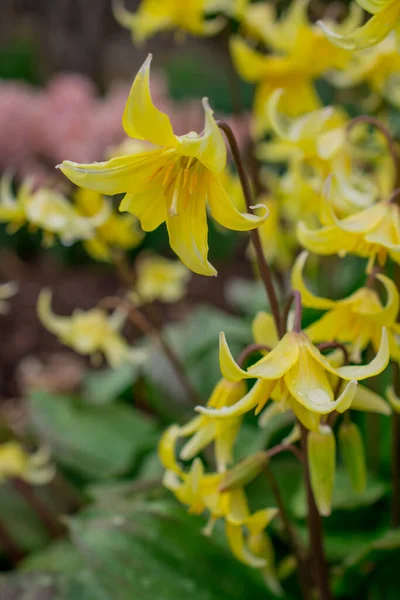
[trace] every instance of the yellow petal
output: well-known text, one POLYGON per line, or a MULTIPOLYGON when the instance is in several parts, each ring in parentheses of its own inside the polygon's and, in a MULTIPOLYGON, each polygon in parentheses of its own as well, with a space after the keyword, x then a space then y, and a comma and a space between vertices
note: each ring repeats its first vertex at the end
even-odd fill
POLYGON ((238 365, 234 359, 227 343, 226 338, 224 332, 220 332, 219 341, 219 360, 220 364, 221 372, 224 378, 231 382, 238 382, 244 379, 252 377, 238 365))
POLYGON ((397 395, 392 385, 388 387, 386 391, 386 395, 390 404, 392 408, 395 413, 400 413, 400 399, 397 395))
POLYGON ((172 425, 164 432, 159 442, 158 449, 158 453, 161 461, 165 469, 180 475, 181 470, 176 460, 176 443, 180 436, 180 428, 176 425, 172 425))
POLYGON ((197 455, 207 446, 212 442, 216 435, 217 427, 216 423, 210 423, 206 424, 197 431, 191 438, 183 447, 179 455, 181 460, 189 460, 193 458, 197 455))
POLYGON ((135 77, 125 109, 122 123, 125 131, 130 137, 138 139, 145 140, 160 146, 175 147, 178 145, 178 141, 173 132, 172 126, 168 116, 157 109, 154 105, 152 101, 150 89, 150 66, 152 58, 150 53, 135 77))
POLYGON ((294 290, 298 290, 300 292, 303 305, 314 308, 323 310, 331 308, 335 305, 335 302, 329 299, 318 297, 311 293, 305 285, 303 278, 303 269, 308 256, 308 251, 303 251, 297 258, 292 269, 292 286, 294 290))
POLYGON ((252 329, 253 337, 256 343, 268 346, 268 347, 273 348, 278 344, 279 340, 276 329, 275 321, 270 313, 263 312, 259 311, 256 316, 252 323, 252 329))
POLYGON ((261 208, 262 212, 261 216, 248 213, 242 213, 237 210, 232 201, 217 178, 210 175, 208 187, 208 202, 212 216, 219 224, 228 229, 239 231, 247 231, 259 227, 267 219, 269 212, 267 207, 263 204, 258 204, 252 208, 261 208))
POLYGON ((383 398, 373 391, 360 384, 357 387, 355 395, 351 405, 351 410, 358 410, 368 412, 373 412, 387 416, 391 414, 390 406, 383 399, 383 398))
POLYGON ((242 418, 232 418, 231 420, 221 421, 217 422, 217 431, 214 448, 215 458, 217 469, 220 472, 224 472, 229 464, 233 463, 233 448, 237 438, 242 421, 242 418))
POLYGON ((205 120, 204 131, 202 135, 190 133, 186 135, 179 137, 179 152, 186 156, 193 156, 214 173, 217 174, 221 173, 226 167, 226 145, 222 133, 215 120, 207 98, 203 98, 202 102, 205 115, 205 120))
POLYGON ((333 210, 333 205, 331 200, 328 200, 332 209, 331 215, 335 224, 342 230, 351 233, 365 234, 372 231, 380 222, 387 212, 387 206, 383 203, 378 203, 366 209, 341 220, 337 217, 333 210))
POLYGON ((278 513, 278 509, 274 508, 268 508, 257 511, 245 519, 244 523, 248 529, 251 535, 256 535, 264 531, 264 530, 278 513))
POLYGON ((64 161, 59 167, 62 172, 74 183, 79 186, 105 194, 111 195, 128 192, 134 193, 143 191, 148 185, 149 181, 160 164, 160 150, 150 152, 113 158, 109 161, 97 163, 81 164, 69 161, 64 161))
POLYGON ((247 370, 250 376, 262 378, 268 380, 276 380, 283 376, 296 362, 299 356, 299 347, 297 334, 293 332, 289 332, 283 337, 275 348, 247 370))
POLYGON ((128 212, 134 215, 139 219, 142 229, 147 232, 154 230, 166 220, 167 214, 167 207, 166 200, 161 187, 155 185, 143 192, 135 194, 126 194, 120 203, 119 210, 122 212, 128 212))
POLYGON ((352 246, 352 240, 350 241, 340 234, 340 230, 334 226, 323 227, 319 229, 313 230, 309 229, 304 222, 298 222, 297 235, 300 244, 308 250, 317 254, 327 255, 336 254, 339 252, 347 252, 352 246))
POLYGON ((51 309, 52 292, 48 288, 41 290, 37 302, 37 310, 38 316, 42 324, 52 333, 61 337, 65 335, 70 331, 71 325, 71 319, 68 317, 62 317, 54 314, 51 309))
POLYGON ((237 559, 243 563, 254 568, 261 568, 265 567, 267 563, 265 559, 254 556, 245 545, 244 534, 241 526, 235 525, 229 522, 226 522, 226 534, 229 545, 232 552, 237 559))
POLYGON ((389 325, 396 321, 399 310, 399 293, 395 284, 390 278, 382 274, 378 274, 377 277, 382 283, 386 289, 387 299, 385 307, 379 312, 374 315, 374 320, 376 324, 389 325))
POLYGON ((253 49, 239 36, 231 36, 230 41, 230 49, 235 66, 242 78, 251 83, 257 82, 258 81, 265 76, 267 68, 266 57, 262 54, 253 49))
POLYGON ((382 327, 382 333, 380 345, 378 352, 372 361, 368 365, 358 366, 346 366, 340 367, 336 370, 336 374, 343 379, 348 380, 362 380, 376 375, 382 372, 388 364, 390 357, 388 335, 386 329, 382 327))
POLYGON ((221 419, 225 419, 242 415, 259 406, 263 407, 269 398, 273 387, 272 383, 268 381, 258 380, 243 398, 230 407, 224 407, 220 409, 215 409, 198 406, 194 409, 198 412, 209 417, 221 419))
POLYGON ((208 261, 208 229, 206 209, 206 179, 205 174, 201 176, 196 188, 196 193, 188 197, 184 190, 180 188, 180 175, 178 173, 174 195, 177 194, 177 214, 172 215, 167 213, 166 221, 169 236, 170 246, 186 266, 194 272, 203 275, 212 276, 217 274, 216 270, 208 261))

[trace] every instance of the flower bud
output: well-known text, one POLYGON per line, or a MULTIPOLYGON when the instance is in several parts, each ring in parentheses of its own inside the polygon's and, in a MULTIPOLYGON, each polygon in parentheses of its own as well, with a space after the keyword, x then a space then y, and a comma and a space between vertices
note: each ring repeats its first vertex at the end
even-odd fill
POLYGON ((219 488, 221 492, 226 492, 236 488, 244 486, 253 480, 263 471, 269 460, 267 452, 259 452, 241 461, 226 473, 226 474, 222 480, 219 488))
POLYGON ((334 435, 330 427, 326 425, 321 425, 318 431, 313 431, 308 434, 307 455, 310 474, 311 485, 317 507, 320 514, 328 517, 331 513, 331 507, 335 474, 335 449, 336 445, 334 435))
POLYGON ((354 423, 342 423, 339 429, 340 450, 344 461, 345 467, 349 475, 353 489, 360 495, 364 492, 366 484, 366 469, 364 447, 362 436, 358 426, 354 423))

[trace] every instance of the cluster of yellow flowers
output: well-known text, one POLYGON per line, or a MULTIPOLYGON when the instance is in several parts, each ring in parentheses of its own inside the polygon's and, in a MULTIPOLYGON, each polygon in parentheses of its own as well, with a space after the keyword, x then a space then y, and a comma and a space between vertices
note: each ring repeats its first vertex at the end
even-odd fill
MULTIPOLYGON (((239 23, 239 32, 230 37, 230 52, 239 76, 256 85, 252 122, 253 151, 260 164, 261 191, 255 204, 235 143, 225 125, 216 121, 207 99, 203 99, 204 131, 175 136, 169 117, 153 104, 150 88, 150 54, 134 80, 122 120, 125 133, 133 142, 104 162, 87 164, 65 161, 58 167, 80 189, 71 206, 62 195, 46 190, 33 191, 27 181, 15 199, 5 179, 0 208, 0 217, 17 227, 25 222, 45 230, 48 242, 57 234, 65 243, 83 239, 90 255, 109 261, 113 248, 131 248, 141 241, 136 220, 147 233, 166 223, 170 246, 184 265, 149 255, 138 261, 136 286, 129 296, 135 305, 158 298, 171 303, 184 295, 189 271, 206 276, 218 275, 208 258, 208 212, 220 226, 236 231, 251 231, 252 250, 268 292, 272 313, 260 312, 253 321, 253 343, 235 361, 222 332, 220 338, 221 377, 206 406, 196 406, 197 415, 185 425, 172 425, 162 437, 159 450, 165 470, 165 484, 193 514, 209 513, 208 534, 216 520, 224 519, 227 539, 234 555, 244 563, 261 570, 272 589, 279 590, 271 542, 265 529, 278 510, 272 506, 251 513, 244 486, 263 471, 270 456, 267 451, 235 464, 235 445, 245 415, 254 411, 262 428, 280 411, 292 415, 293 431, 282 442, 282 449, 293 448, 301 438, 303 461, 307 459, 312 489, 320 515, 330 515, 336 459, 334 423, 345 412, 338 434, 343 458, 355 489, 360 493, 366 484, 361 434, 350 416, 350 409, 390 415, 391 407, 380 395, 357 383, 382 373, 390 361, 400 362, 399 290, 384 270, 391 261, 400 264, 399 163, 396 145, 386 128, 388 102, 400 106, 400 59, 396 45, 400 30, 400 4, 398 0, 358 0, 340 25, 329 19, 317 24, 309 20, 306 0, 294 0, 279 19, 273 6, 265 2, 210 0, 167 1, 143 0, 135 14, 128 12, 120 0, 114 3, 116 19, 131 31, 135 42, 143 41, 162 29, 198 35, 214 35, 233 19, 239 23), (312 294, 303 278, 308 251, 318 255, 354 255, 365 259, 365 285, 340 301, 312 294), (322 77, 329 81, 339 99, 341 90, 366 85, 371 92, 361 105, 379 115, 352 120, 342 105, 324 106, 316 85, 322 77), (295 310, 283 309, 274 291, 268 262, 287 270, 300 244, 305 250, 297 256, 291 274, 295 310), (301 306, 326 311, 316 322, 301 330, 301 306), (124 194, 119 209, 129 215, 114 215, 107 196, 124 194), (239 174, 229 171, 224 132, 227 136, 239 174), (371 345, 375 355, 368 364, 363 364, 364 351, 371 345), (364 26, 362 7, 373 15, 364 26), (150 148, 137 145, 136 140, 150 142, 150 148), (213 452, 198 457, 211 444, 213 452)), ((50 310, 51 293, 43 290, 38 303, 40 318, 46 327, 78 352, 93 355, 104 354, 112 367, 124 361, 141 360, 120 333, 127 315, 122 307, 110 316, 103 309, 75 312, 71 318, 54 316, 50 310)), ((398 389, 390 388, 388 398, 394 410, 399 413, 398 389)))

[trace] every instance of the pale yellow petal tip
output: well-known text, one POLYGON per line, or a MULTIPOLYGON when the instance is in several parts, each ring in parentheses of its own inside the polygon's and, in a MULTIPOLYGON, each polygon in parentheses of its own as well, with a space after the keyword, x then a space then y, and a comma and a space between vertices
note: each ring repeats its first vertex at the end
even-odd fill
POLYGON ((321 28, 328 39, 335 45, 343 48, 349 50, 355 50, 356 46, 355 42, 349 37, 344 36, 336 32, 326 25, 322 20, 318 20, 317 25, 321 28))
POLYGON ((139 72, 141 72, 142 73, 150 70, 150 68, 153 57, 152 53, 149 53, 146 58, 139 70, 139 72))

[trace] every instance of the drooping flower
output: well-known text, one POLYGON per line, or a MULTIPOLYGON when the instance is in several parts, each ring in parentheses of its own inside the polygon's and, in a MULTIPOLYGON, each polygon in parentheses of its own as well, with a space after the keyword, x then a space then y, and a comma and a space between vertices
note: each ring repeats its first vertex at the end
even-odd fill
POLYGON ((400 334, 400 325, 396 323, 399 310, 399 294, 395 285, 389 278, 382 274, 377 274, 375 278, 382 283, 385 289, 387 298, 386 305, 383 305, 376 290, 371 287, 362 287, 348 297, 342 300, 332 300, 316 296, 306 288, 303 278, 303 270, 308 254, 305 250, 297 259, 292 270, 292 286, 301 293, 304 306, 327 311, 323 316, 305 330, 307 334, 313 342, 321 342, 331 340, 351 344, 351 359, 356 362, 361 362, 361 352, 371 343, 376 352, 379 348, 383 326, 387 329, 392 359, 400 359, 400 349, 395 339, 396 334, 400 334))
POLYGON ((120 215, 114 212, 111 200, 96 192, 82 188, 78 188, 74 196, 75 205, 82 214, 89 218, 106 212, 108 215, 107 219, 96 228, 91 239, 84 241, 84 246, 89 255, 98 260, 111 261, 113 257, 113 251, 118 249, 127 250, 137 247, 143 239, 144 234, 140 229, 137 219, 132 215, 120 215))
POLYGON ((42 485, 48 483, 53 478, 55 471, 54 467, 50 462, 50 456, 48 450, 43 448, 34 453, 29 453, 25 451, 21 444, 16 441, 10 441, 0 444, 0 482, 10 478, 18 478, 35 485, 42 485))
POLYGON ((91 356, 96 363, 103 353, 108 363, 112 368, 116 368, 127 362, 143 362, 144 354, 139 350, 130 347, 120 332, 126 319, 126 312, 117 309, 113 314, 109 315, 102 309, 96 308, 86 311, 76 309, 70 317, 55 315, 51 309, 51 290, 43 289, 38 297, 37 310, 40 321, 49 331, 57 336, 61 342, 69 346, 78 353, 91 356))
POLYGON ((199 515, 206 511, 210 513, 210 520, 204 532, 210 535, 214 524, 220 518, 224 519, 226 537, 231 550, 235 557, 246 565, 259 569, 263 569, 267 567, 270 556, 266 555, 264 545, 254 543, 259 537, 267 535, 264 530, 277 513, 277 509, 273 508, 262 509, 252 514, 249 509, 248 502, 244 490, 240 487, 225 491, 221 491, 224 473, 205 473, 203 465, 200 459, 196 458, 191 467, 189 473, 167 470, 164 475, 164 485, 171 490, 180 502, 188 507, 189 513, 199 515))
POLYGON ((370 47, 376 45, 389 35, 393 30, 396 34, 398 47, 400 47, 399 41, 400 7, 398 0, 357 0, 358 4, 373 16, 366 23, 350 32, 341 33, 336 27, 332 28, 320 20, 319 24, 330 41, 337 46, 350 50, 358 50, 370 47))
POLYGON ((208 203, 212 216, 224 227, 240 231, 249 230, 259 226, 267 216, 257 217, 253 215, 239 213, 222 187, 219 177, 226 165, 226 147, 220 130, 215 121, 207 100, 203 100, 205 115, 205 128, 201 136, 193 132, 179 137, 174 135, 169 118, 154 106, 151 99, 149 83, 151 55, 149 55, 135 79, 124 113, 123 124, 125 131, 130 137, 147 140, 160 147, 156 150, 114 158, 104 163, 82 164, 65 161, 60 167, 64 174, 78 185, 109 195, 126 193, 119 210, 131 212, 139 219, 144 231, 152 231, 166 220, 171 247, 187 267, 197 273, 205 275, 215 275, 216 271, 207 259, 208 249, 206 204, 208 203))
POLYGON ((176 30, 185 32, 197 36, 210 36, 215 34, 223 27, 225 22, 223 18, 206 19, 206 15, 218 7, 218 0, 190 0, 184 4, 179 0, 142 0, 137 11, 133 13, 125 9, 123 0, 114 0, 114 16, 120 24, 130 30, 134 43, 142 43, 150 37, 161 31, 176 30))
POLYGON ((9 232, 15 232, 26 223, 31 231, 39 230, 43 232, 43 238, 45 245, 51 245, 57 236, 63 244, 69 245, 79 240, 87 240, 94 236, 97 228, 104 224, 109 216, 109 208, 106 204, 95 214, 89 217, 83 216, 64 195, 54 189, 43 187, 34 191, 30 181, 23 182, 19 188, 16 196, 12 193, 11 178, 6 173, 1 180, 0 201, 0 221, 9 223, 9 232))
MULTIPOLYGON (((351 406, 356 394, 357 382, 382 372, 387 366, 389 359, 389 345, 387 333, 383 328, 380 346, 377 354, 370 364, 363 366, 348 366, 334 367, 311 342, 305 332, 289 332, 258 362, 244 370, 233 359, 223 333, 220 338, 220 365, 223 376, 231 382, 254 378, 258 380, 245 396, 233 406, 215 409, 198 406, 196 410, 206 416, 223 419, 241 415, 255 409, 257 415, 264 407, 270 398, 278 396, 277 400, 292 409, 306 427, 313 428, 318 425, 320 415, 328 414, 334 411, 343 412, 351 406), (337 382, 332 382, 332 375, 344 382, 348 382, 343 391, 335 401, 335 393, 337 382)), ((270 339, 270 321, 257 317, 254 328, 262 328, 257 337, 257 342, 264 337, 263 331, 266 330, 270 339)))
MULTIPOLYGON (((214 443, 214 451, 217 468, 219 472, 225 472, 228 466, 232 464, 233 458, 232 452, 242 420, 242 417, 234 417, 223 422, 218 422, 200 414, 183 426, 173 426, 173 430, 170 430, 169 435, 173 432, 174 440, 189 438, 183 447, 179 455, 182 460, 191 460, 210 444, 214 443)), ((233 383, 221 378, 215 387, 207 404, 208 407, 217 408, 229 407, 237 402, 246 392, 246 387, 243 381, 233 383)), ((165 444, 160 444, 160 455, 164 465, 169 461, 164 457, 165 449, 165 444)))
POLYGON ((136 279, 133 291, 129 295, 130 299, 136 304, 153 302, 157 300, 168 303, 173 303, 183 298, 186 292, 188 281, 190 277, 190 272, 181 262, 170 260, 162 256, 151 253, 145 252, 137 258, 135 263, 136 273, 136 279))
POLYGON ((328 255, 337 254, 341 256, 352 254, 368 259, 367 273, 371 271, 377 259, 380 266, 384 266, 389 255, 395 262, 400 263, 400 218, 399 207, 395 203, 387 201, 381 201, 366 209, 355 213, 343 219, 339 219, 336 215, 333 206, 332 197, 327 197, 324 204, 323 215, 325 225, 318 229, 309 229, 303 221, 298 224, 298 238, 302 246, 314 253, 322 255, 328 255))
POLYGON ((299 115, 321 107, 321 103, 314 86, 314 81, 329 70, 344 67, 349 59, 349 53, 330 44, 317 26, 310 23, 307 16, 307 3, 303 0, 294 0, 288 9, 278 21, 272 11, 268 11, 269 18, 262 25, 265 43, 272 48, 274 54, 266 55, 254 49, 241 37, 235 35, 231 41, 231 51, 236 68, 241 76, 251 83, 258 83, 254 103, 254 130, 258 136, 268 128, 269 123, 266 106, 271 95, 277 89, 284 89, 282 101, 284 112, 290 115, 299 115))

